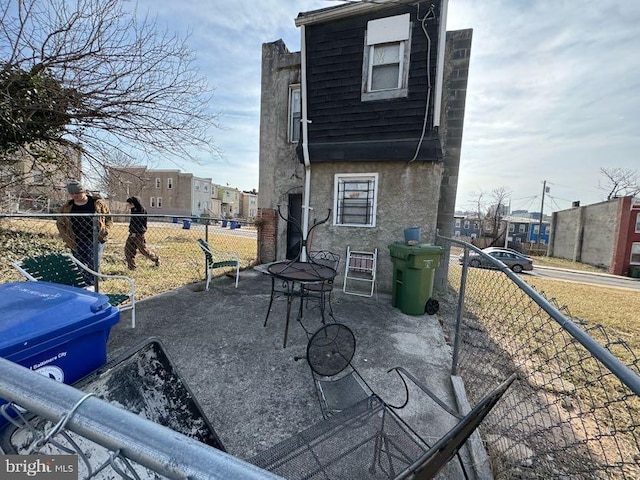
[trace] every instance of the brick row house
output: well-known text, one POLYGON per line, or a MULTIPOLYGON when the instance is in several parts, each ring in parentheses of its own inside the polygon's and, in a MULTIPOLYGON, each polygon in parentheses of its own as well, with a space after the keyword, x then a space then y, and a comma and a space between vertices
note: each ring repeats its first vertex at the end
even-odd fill
POLYGON ((295 19, 301 33, 301 52, 290 52, 281 40, 263 44, 260 143, 259 215, 261 219, 258 246, 259 261, 263 263, 293 257, 299 249, 300 233, 277 215, 279 205, 284 216, 298 221, 304 229, 328 216, 328 222, 313 230, 313 236, 307 240, 311 250, 329 250, 341 254, 343 270, 346 247, 369 251, 378 250, 378 291, 391 291, 392 266, 387 245, 402 240, 405 226, 420 226, 424 243, 433 243, 437 228, 444 232, 452 231, 472 32, 468 30, 446 32, 446 1, 414 2, 400 0, 391 2, 358 2, 302 13, 295 19))

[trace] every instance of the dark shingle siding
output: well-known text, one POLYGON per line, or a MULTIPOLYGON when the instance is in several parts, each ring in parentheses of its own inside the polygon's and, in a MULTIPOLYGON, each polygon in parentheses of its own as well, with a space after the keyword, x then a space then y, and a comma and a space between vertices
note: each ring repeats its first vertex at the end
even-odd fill
MULTIPOLYGON (((312 122, 309 126, 309 144, 319 144, 329 142, 355 143, 367 141, 419 139, 422 129, 428 85, 426 74, 427 41, 422 30, 415 5, 407 5, 382 10, 362 16, 348 18, 321 24, 306 26, 307 69, 309 118, 312 122), (408 98, 361 102, 362 69, 365 32, 368 20, 403 14, 409 12, 412 24, 412 39, 408 88, 408 98)), ((438 23, 430 21, 427 28, 431 41, 430 67, 432 91, 428 115, 432 118, 433 98, 437 60, 438 23)), ((379 151, 391 152, 395 149, 391 146, 379 151)), ((424 15, 426 9, 423 3, 419 15, 424 15)), ((358 149, 350 148, 351 155, 358 149)))

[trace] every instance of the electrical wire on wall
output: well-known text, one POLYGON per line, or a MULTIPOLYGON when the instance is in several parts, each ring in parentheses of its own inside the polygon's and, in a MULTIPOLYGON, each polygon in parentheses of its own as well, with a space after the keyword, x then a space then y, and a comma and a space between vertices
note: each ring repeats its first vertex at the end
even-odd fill
POLYGON ((428 34, 426 26, 427 20, 435 19, 436 18, 434 10, 436 5, 431 4, 428 10, 422 19, 420 17, 420 6, 418 3, 417 8, 417 20, 421 22, 421 26, 427 41, 426 63, 427 79, 427 91, 426 102, 421 135, 413 157, 408 163, 412 162, 416 160, 425 137, 428 120, 428 116, 431 92, 431 77, 430 64, 431 40, 428 34))

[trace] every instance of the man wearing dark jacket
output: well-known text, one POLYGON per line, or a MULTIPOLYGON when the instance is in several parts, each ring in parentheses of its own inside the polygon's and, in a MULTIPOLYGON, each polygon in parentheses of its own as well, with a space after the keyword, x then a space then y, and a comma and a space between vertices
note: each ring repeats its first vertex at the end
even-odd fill
POLYGON ((147 230, 147 213, 145 209, 142 205, 139 198, 134 196, 126 200, 128 206, 131 210, 131 215, 129 227, 129 234, 125 246, 125 255, 128 267, 131 271, 136 268, 135 258, 138 251, 144 256, 153 261, 156 267, 159 267, 160 260, 158 255, 147 248, 146 243, 145 234, 147 230))

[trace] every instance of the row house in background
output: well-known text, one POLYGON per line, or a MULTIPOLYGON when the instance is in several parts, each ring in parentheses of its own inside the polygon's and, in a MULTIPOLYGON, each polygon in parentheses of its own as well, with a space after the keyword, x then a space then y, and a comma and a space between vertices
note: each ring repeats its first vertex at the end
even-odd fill
POLYGON ((535 244, 548 245, 550 232, 550 225, 549 220, 543 219, 542 223, 538 220, 528 217, 520 217, 510 216, 503 219, 507 224, 507 246, 518 249, 516 244, 535 244), (542 235, 539 235, 541 226, 542 228, 542 235))
POLYGON ((149 214, 166 215, 177 217, 199 217, 204 213, 211 215, 213 185, 211 179, 197 177, 190 173, 184 173, 176 169, 148 169, 144 167, 129 167, 127 168, 110 168, 108 172, 108 184, 110 200, 121 205, 129 196, 138 196, 142 201, 149 214))
POLYGON ((455 215, 454 218, 453 237, 462 237, 472 239, 479 238, 481 235, 481 223, 477 216, 455 215))
POLYGON ((257 216, 258 210, 258 197, 257 192, 254 188, 252 191, 242 191, 240 197, 240 208, 241 216, 245 219, 250 222, 254 220, 257 216))
MULTIPOLYGON (((420 226, 424 242, 434 242, 436 231, 452 231, 456 195, 472 30, 446 31, 447 0, 397 0, 383 2, 353 2, 298 14, 295 22, 301 33, 301 52, 289 52, 282 40, 263 44, 259 176, 259 216, 258 257, 262 263, 293 257, 299 249, 300 237, 295 226, 279 219, 278 211, 303 225, 303 229, 328 217, 328 222, 313 231, 312 250, 330 250, 344 257, 348 245, 357 250, 378 251, 378 290, 390 291, 394 270, 387 246, 402 239, 405 226, 420 226)), ((446 262, 434 282, 439 286, 446 277, 446 262)))
POLYGON ((236 218, 241 216, 240 201, 241 203, 241 194, 240 190, 234 187, 216 185, 218 194, 217 196, 221 203, 220 210, 220 218, 236 218))

